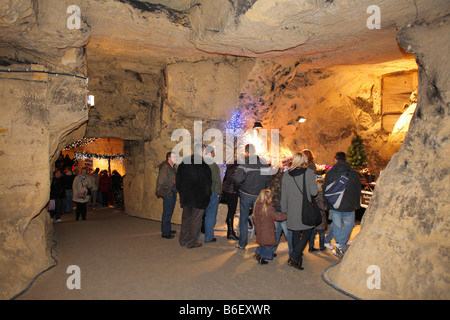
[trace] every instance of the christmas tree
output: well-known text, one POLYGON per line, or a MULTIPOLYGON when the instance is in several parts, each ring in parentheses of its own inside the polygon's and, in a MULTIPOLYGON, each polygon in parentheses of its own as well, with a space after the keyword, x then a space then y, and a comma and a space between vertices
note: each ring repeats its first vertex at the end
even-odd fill
POLYGON ((360 135, 358 135, 355 131, 355 136, 352 140, 351 145, 348 149, 347 154, 347 161, 354 170, 358 172, 361 172, 366 168, 367 164, 367 160, 366 155, 364 149, 364 141, 360 135))

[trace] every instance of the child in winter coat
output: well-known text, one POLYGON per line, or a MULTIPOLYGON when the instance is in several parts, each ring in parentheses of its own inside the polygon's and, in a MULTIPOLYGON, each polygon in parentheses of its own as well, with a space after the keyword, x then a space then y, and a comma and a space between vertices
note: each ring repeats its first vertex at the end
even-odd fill
POLYGON ((274 221, 284 221, 287 217, 285 213, 278 213, 274 208, 272 204, 272 192, 268 189, 263 189, 259 195, 255 202, 253 215, 254 217, 256 240, 257 244, 259 245, 256 250, 255 257, 258 261, 259 264, 267 264, 267 260, 273 259, 274 246, 278 245, 277 244, 276 231, 274 221))
POLYGON ((319 190, 316 196, 316 201, 320 210, 322 217, 322 223, 314 228, 311 235, 309 242, 309 252, 317 251, 318 249, 314 248, 315 236, 317 232, 319 235, 319 247, 321 251, 325 250, 324 242, 325 238, 325 231, 327 227, 327 214, 328 208, 325 201, 323 194, 323 190, 324 180, 319 178, 320 179, 316 179, 316 183, 319 190))

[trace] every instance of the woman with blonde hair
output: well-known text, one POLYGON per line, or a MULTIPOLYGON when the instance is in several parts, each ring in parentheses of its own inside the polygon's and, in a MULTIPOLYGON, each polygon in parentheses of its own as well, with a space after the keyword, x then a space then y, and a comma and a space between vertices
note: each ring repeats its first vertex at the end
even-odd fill
POLYGON ((268 189, 263 189, 259 195, 255 202, 253 215, 254 217, 256 240, 257 244, 259 245, 256 250, 255 257, 258 261, 259 264, 268 264, 267 260, 272 260, 273 256, 274 248, 277 244, 276 231, 274 221, 282 221, 286 220, 286 213, 278 214, 272 204, 272 192, 268 189))
POLYGON ((315 226, 311 226, 303 224, 302 219, 303 194, 306 193, 307 199, 311 201, 311 197, 316 196, 319 191, 315 182, 315 174, 312 170, 308 168, 308 160, 305 154, 301 153, 295 153, 293 157, 292 163, 287 173, 283 175, 281 186, 281 206, 282 212, 287 214, 287 228, 292 231, 292 244, 293 248, 288 261, 288 265, 303 271, 302 262, 303 251, 309 241, 312 231, 315 226), (305 181, 306 190, 303 190, 305 181))

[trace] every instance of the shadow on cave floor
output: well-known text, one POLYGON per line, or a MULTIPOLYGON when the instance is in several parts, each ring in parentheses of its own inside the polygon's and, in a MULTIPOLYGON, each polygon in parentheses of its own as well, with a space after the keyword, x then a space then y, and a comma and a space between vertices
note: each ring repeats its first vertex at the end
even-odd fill
MULTIPOLYGON (((311 254, 305 248, 303 271, 296 270, 286 264, 288 257, 287 243, 283 239, 278 249, 278 256, 267 265, 259 265, 253 257, 256 246, 255 238, 250 238, 246 251, 235 249, 235 241, 226 239, 226 231, 216 231, 217 242, 204 244, 201 248, 189 249, 179 246, 178 239, 180 228, 178 224, 172 228, 177 231, 174 239, 161 239, 160 222, 128 216, 115 208, 88 209, 87 221, 75 221, 75 214, 64 214, 60 223, 54 224, 56 246, 51 251, 58 262, 56 266, 39 276, 30 288, 17 299, 22 300, 57 300, 101 299, 196 300, 253 300, 345 299, 351 299, 322 281, 321 274, 324 269, 339 260, 329 251, 311 254), (79 266, 81 276, 80 289, 68 289, 67 283, 72 274, 67 268, 73 265, 79 266)), ((203 242, 203 234, 199 240, 203 242)))

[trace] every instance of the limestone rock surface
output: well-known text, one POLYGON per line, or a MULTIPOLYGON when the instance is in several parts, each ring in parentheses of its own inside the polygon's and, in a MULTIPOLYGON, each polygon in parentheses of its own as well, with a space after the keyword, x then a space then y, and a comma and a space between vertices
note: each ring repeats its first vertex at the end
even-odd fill
MULTIPOLYGON (((372 1, 336 0, 146 0, 11 0, 0 2, 0 92, 2 103, 0 110, 0 200, 1 298, 9 298, 21 291, 36 274, 50 265, 49 244, 51 229, 46 210, 53 161, 64 145, 80 137, 114 137, 124 139, 126 160, 125 205, 130 214, 159 220, 162 203, 154 194, 158 164, 178 142, 171 139, 175 129, 185 128, 193 138, 195 121, 200 121, 204 131, 210 128, 225 129, 231 116, 240 110, 246 127, 259 119, 267 129, 278 128, 285 154, 307 147, 317 150, 318 162, 330 163, 334 151, 348 147, 352 131, 357 130, 369 144, 369 159, 374 168, 382 169, 396 151, 380 180, 360 233, 342 263, 328 273, 339 286, 363 298, 448 298, 448 196, 449 192, 448 141, 449 73, 447 60, 449 40, 448 18, 450 7, 447 0, 379 1, 380 29, 369 29, 372 1), (380 129, 382 91, 379 83, 385 72, 411 70, 412 53, 418 63, 419 99, 408 133, 400 149, 388 147, 389 134, 380 129), (365 270, 369 264, 381 266, 382 290, 367 291, 365 270), (96 105, 89 111, 86 106, 87 90, 96 96, 96 105), (308 121, 301 127, 292 120, 304 114, 308 121), (79 22, 79 27, 71 28, 69 22, 79 22), (16 164, 19 157, 22 161, 20 168, 16 164)), ((180 222, 179 207, 173 221, 180 222)))

